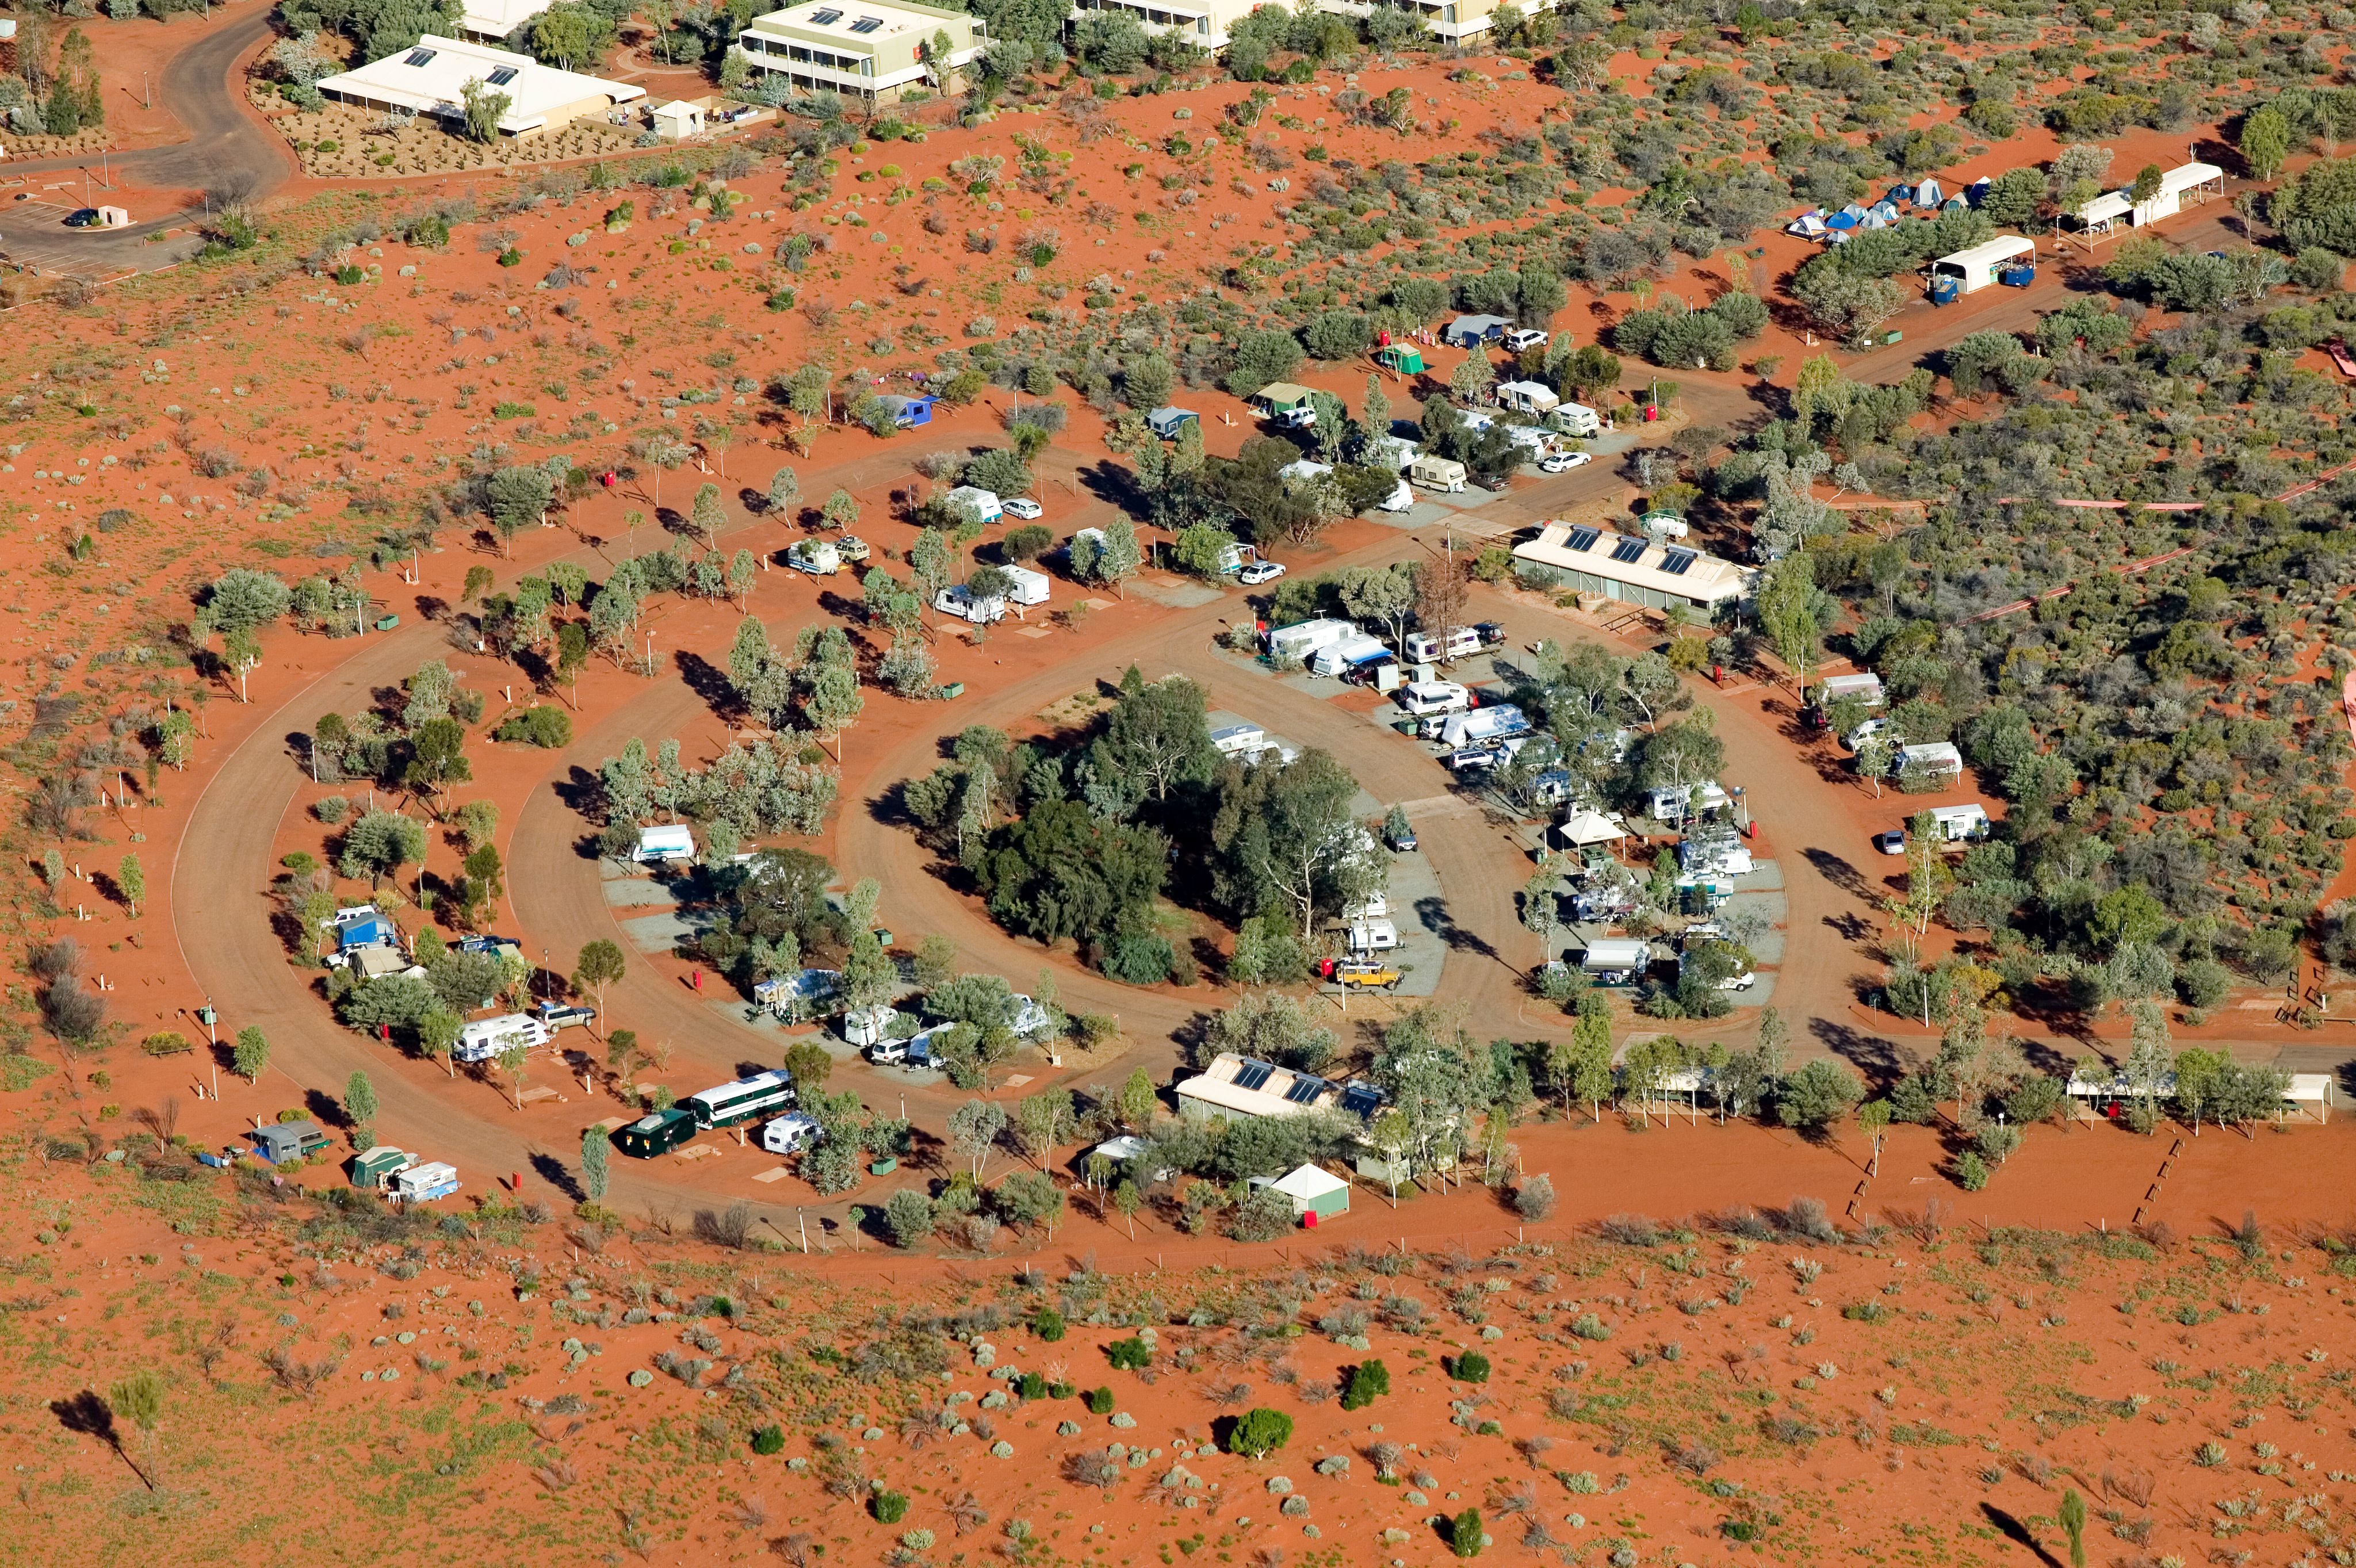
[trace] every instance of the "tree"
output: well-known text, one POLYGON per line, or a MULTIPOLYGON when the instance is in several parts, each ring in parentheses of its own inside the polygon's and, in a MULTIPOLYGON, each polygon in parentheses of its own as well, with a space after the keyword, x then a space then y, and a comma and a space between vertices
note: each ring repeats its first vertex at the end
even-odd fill
POLYGON ((234 1072, 247 1079, 250 1085, 257 1083, 260 1073, 266 1069, 269 1055, 269 1045, 262 1032, 257 1027, 250 1026, 239 1030, 232 1046, 231 1063, 234 1072))
POLYGON ((765 495, 765 510, 771 515, 779 515, 788 510, 799 495, 798 478, 790 467, 780 467, 773 475, 765 495))
POLYGON ((2274 179, 2290 150, 2291 135, 2288 119, 2277 109, 2269 105, 2254 110, 2245 117, 2237 145, 2254 178, 2262 181, 2274 179))
POLYGON ((1115 1106, 1119 1124, 1133 1132, 1142 1132, 1149 1126, 1159 1101, 1151 1079, 1141 1067, 1134 1069, 1123 1084, 1116 1099, 1115 1106))
POLYGON ((1045 1158, 1072 1133, 1074 1125, 1072 1097, 1069 1090, 1055 1089, 1026 1097, 1017 1104, 1012 1122, 1015 1138, 1023 1155, 1044 1169, 1045 1158))
POLYGON ((2163 188, 2165 176, 2159 166, 2155 163, 2144 166, 2138 172, 2129 188, 2129 196, 2132 202, 2138 206, 2149 201, 2158 195, 2163 188))
POLYGON ((1004 1110, 991 1101, 974 1099, 959 1106, 948 1118, 948 1130, 951 1150, 968 1162, 969 1173, 978 1184, 994 1144, 1008 1124, 1004 1110))
POLYGON ((518 1036, 514 1042, 498 1052, 496 1058, 497 1067, 509 1077, 514 1107, 520 1112, 522 1086, 525 1080, 529 1049, 518 1036))
POLYGON ((1813 675, 1823 629, 1819 618, 1812 557, 1804 550, 1795 550, 1770 566, 1757 594, 1756 607, 1760 623, 1773 641, 1778 656, 1791 673, 1795 693, 1806 691, 1813 675))
POLYGON ((487 507, 507 553, 512 555, 512 538, 523 526, 544 521, 545 510, 554 499, 554 482, 546 470, 536 465, 527 464, 502 467, 492 475, 486 487, 487 507))
POLYGON ((1386 1365, 1379 1359, 1371 1359, 1351 1367, 1340 1402, 1341 1409, 1354 1411, 1365 1408, 1390 1391, 1390 1381, 1386 1365))
POLYGON ((1809 1061, 1785 1079, 1776 1096, 1777 1117, 1783 1125, 1819 1135, 1858 1104, 1863 1094, 1863 1086, 1854 1071, 1840 1062, 1820 1059, 1809 1061))
POLYGON ((1292 1419, 1282 1412, 1264 1407, 1257 1407, 1246 1412, 1229 1431, 1226 1445, 1229 1453, 1250 1458, 1260 1458, 1284 1446, 1290 1440, 1294 1426, 1292 1419))
POLYGON ((2072 1568, 2086 1568, 2083 1538, 2087 1511, 2083 1498, 2073 1487, 2065 1491, 2057 1511, 2057 1518, 2067 1538, 2072 1568))
POLYGON ((581 1148, 582 1187, 588 1203, 602 1204, 609 1186, 609 1135, 604 1128, 594 1125, 584 1129, 581 1148))
POLYGON ((1905 305, 1905 295, 1899 285, 1887 277, 1866 276, 1844 265, 1838 252, 1826 252, 1804 264, 1794 277, 1790 291, 1822 333, 1844 342, 1861 347, 1876 328, 1905 305))
POLYGON ((559 3, 543 11, 531 25, 530 43, 534 56, 543 62, 570 71, 577 62, 588 62, 598 48, 603 25, 597 15, 583 5, 559 3))
MULTIPOLYGON (((1353 617, 1382 620, 1391 630, 1394 643, 1404 658, 1405 625, 1415 609, 1417 573, 1404 562, 1383 567, 1352 567, 1344 572, 1341 583, 1341 596, 1344 606, 1353 617)), ((1436 635, 1443 634, 1443 628, 1427 623, 1428 629, 1436 635)))
POLYGON ((1856 1115, 1858 1130, 1870 1138, 1872 1150, 1868 1173, 1869 1178, 1878 1176, 1879 1161, 1885 1135, 1891 1118, 1891 1106, 1887 1100, 1876 1099, 1858 1105, 1856 1115))
POLYGON ((806 1039, 797 1042, 785 1052, 780 1066, 792 1079, 798 1095, 805 1101, 820 1094, 834 1065, 832 1056, 816 1040, 806 1039))
POLYGON ((241 628, 229 632, 224 639, 222 661, 238 681, 241 702, 250 702, 248 681, 250 674, 262 662, 262 651, 260 642, 252 631, 241 628))
POLYGON ((1450 1524, 1450 1541, 1452 1554, 1461 1559, 1468 1559, 1479 1555, 1486 1540, 1482 1515, 1477 1508, 1468 1508, 1453 1517, 1450 1524))
POLYGON ((1215 877, 1228 903, 1256 911, 1273 907, 1292 914, 1305 949, 1313 944, 1318 913, 1341 909, 1373 890, 1381 878, 1380 866, 1355 819, 1356 779, 1330 754, 1313 747, 1289 763, 1263 764, 1233 775, 1211 828, 1211 841, 1221 861, 1215 877))
POLYGON ((284 617, 291 602, 291 590, 273 575, 245 568, 231 568, 210 585, 204 607, 212 627, 224 633, 254 630, 284 617))
POLYGON ((471 764, 464 752, 466 728, 453 718, 436 718, 421 725, 411 739, 411 757, 402 777, 405 787, 434 799, 449 783, 471 781, 471 764))
POLYGON ((356 1069, 348 1076, 343 1099, 343 1110, 354 1127, 355 1146, 364 1149, 373 1144, 373 1123, 380 1109, 378 1098, 371 1080, 364 1070, 356 1069))
POLYGON ((512 98, 509 94, 490 90, 481 79, 469 79, 460 86, 466 134, 475 141, 487 144, 494 142, 498 138, 500 123, 512 106, 512 98))
POLYGON ((1917 935, 1923 935, 1954 878, 1945 857, 1944 832, 1933 815, 1926 810, 1909 822, 1906 832, 1907 892, 1903 897, 1887 901, 1884 908, 1893 916, 1912 926, 1917 935))
POLYGON ((143 865, 135 853, 125 853, 119 863, 115 876, 116 886, 132 917, 137 918, 145 896, 145 884, 143 865))
POLYGON ((1111 1199, 1115 1210, 1122 1216, 1127 1223, 1130 1238, 1134 1240, 1134 1218, 1143 1204, 1143 1197, 1134 1181, 1125 1177, 1115 1187, 1111 1199))
POLYGON ((626 960, 619 945, 610 940, 599 939, 584 944, 579 952, 571 982, 575 990, 596 994, 599 1017, 599 1030, 602 1035, 605 1027, 606 987, 622 981, 626 972, 626 960))
POLYGON ((1209 739, 1205 695, 1201 686, 1186 677, 1173 675, 1124 693, 1108 718, 1104 733, 1090 746, 1088 759, 1100 779, 1134 785, 1159 803, 1183 784, 1205 782, 1215 771, 1219 758, 1209 739))
POLYGON ((420 1049, 427 1058, 444 1060, 449 1076, 455 1078, 455 1047, 462 1034, 465 1021, 463 1015, 444 1005, 435 1004, 427 1008, 418 1018, 414 1026, 420 1049))
POLYGON ((903 1188, 893 1193, 884 1205, 884 1219, 895 1245, 907 1249, 932 1235, 936 1221, 936 1209, 933 1201, 923 1193, 913 1188, 903 1188))

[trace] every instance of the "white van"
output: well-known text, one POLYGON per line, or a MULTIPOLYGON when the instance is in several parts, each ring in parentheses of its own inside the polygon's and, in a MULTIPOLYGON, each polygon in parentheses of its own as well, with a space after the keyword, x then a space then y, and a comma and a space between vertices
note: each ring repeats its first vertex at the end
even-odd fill
POLYGON ((453 1055, 458 1062, 473 1062, 491 1059, 516 1044, 531 1050, 547 1045, 552 1037, 549 1028, 541 1021, 523 1015, 509 1015, 464 1025, 453 1055))
POLYGON ((1446 662, 1478 653, 1482 647, 1482 639, 1476 628, 1465 627, 1450 629, 1444 639, 1421 631, 1408 634, 1406 644, 1407 658, 1412 662, 1446 662))
POLYGON ((1456 682, 1436 681, 1411 683, 1400 688, 1396 696, 1399 703, 1408 714, 1419 717, 1467 711, 1471 705, 1467 688, 1456 682))

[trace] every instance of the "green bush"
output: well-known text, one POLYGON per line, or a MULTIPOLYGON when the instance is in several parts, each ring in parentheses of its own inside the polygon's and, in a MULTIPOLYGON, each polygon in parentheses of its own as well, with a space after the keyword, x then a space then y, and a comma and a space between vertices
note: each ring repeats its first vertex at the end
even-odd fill
POLYGON ((1488 1380, 1491 1371, 1491 1364, 1485 1356, 1476 1351, 1468 1350, 1452 1359, 1449 1365, 1450 1376, 1456 1380, 1470 1383, 1481 1383, 1488 1380))
POLYGON ((1350 1368, 1341 1402, 1342 1409, 1353 1411, 1363 1408, 1389 1392, 1389 1380, 1387 1368, 1380 1359, 1371 1359, 1350 1368))
POLYGON ((1101 968, 1108 976, 1129 984, 1143 986, 1161 983, 1170 980, 1175 955, 1170 942, 1158 936, 1138 935, 1116 937, 1104 951, 1101 968))
POLYGON ((1044 1378, 1036 1372, 1026 1371, 1021 1374, 1016 1386, 1021 1397, 1027 1401, 1041 1399, 1048 1393, 1048 1385, 1044 1378))
POLYGON ((1116 1369, 1141 1369, 1149 1366, 1152 1359, 1152 1352, 1141 1337, 1131 1337, 1111 1342, 1106 1348, 1110 1365, 1116 1369))
POLYGON ((1976 1151, 1965 1149, 1956 1156, 1954 1163, 1954 1179, 1967 1191, 1980 1191, 1987 1186, 1992 1173, 1986 1162, 1976 1151))
POLYGON ((1042 1306, 1033 1317, 1031 1330, 1041 1340, 1051 1343, 1060 1341, 1066 1335, 1066 1321, 1060 1312, 1052 1307, 1042 1306))
POLYGON ((505 743, 528 744, 545 748, 558 748, 570 744, 573 738, 573 725, 570 716, 562 708, 551 705, 539 705, 509 714, 494 731, 493 740, 505 743))
POLYGON ((1115 1401, 1112 1391, 1107 1386, 1086 1391, 1085 1398, 1087 1407, 1092 1414, 1104 1415, 1111 1413, 1114 1408, 1115 1401))
POLYGON ((896 1523, 904 1518, 908 1509, 909 1500, 905 1495, 892 1490, 881 1490, 873 1494, 872 1504, 874 1516, 879 1521, 887 1525, 896 1523))
POLYGON ((1286 1445, 1293 1433, 1293 1420, 1282 1412, 1258 1406, 1245 1413, 1229 1432, 1226 1445, 1231 1454, 1255 1458, 1261 1457, 1286 1445))
POLYGON ((1482 1552, 1485 1533, 1479 1510, 1475 1508, 1468 1508, 1454 1517, 1451 1523, 1450 1537, 1451 1551, 1457 1558, 1472 1558, 1482 1552))
POLYGON ((757 1455, 773 1455, 781 1451, 785 1444, 785 1436, 780 1427, 773 1425, 756 1427, 751 1434, 751 1447, 757 1455))

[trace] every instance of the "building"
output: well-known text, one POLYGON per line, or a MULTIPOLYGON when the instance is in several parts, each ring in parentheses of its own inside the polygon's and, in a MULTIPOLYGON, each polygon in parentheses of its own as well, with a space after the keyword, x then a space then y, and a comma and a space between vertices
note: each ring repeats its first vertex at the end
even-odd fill
POLYGON ((963 86, 962 70, 981 55, 988 41, 987 25, 977 16, 903 0, 809 0, 755 18, 740 34, 734 48, 754 72, 786 80, 793 88, 809 92, 830 91, 875 103, 897 102, 911 92, 953 93, 963 86))
MULTIPOLYGON (((1496 0, 1386 0, 1419 14, 1436 37, 1451 43, 1460 43, 1490 28, 1496 0)), ((1369 15, 1375 6, 1367 0, 1317 0, 1317 10, 1362 18, 1369 15)))
POLYGON ((602 117, 616 105, 644 99, 645 89, 543 66, 528 56, 487 45, 426 35, 413 47, 353 70, 319 80, 317 89, 328 100, 399 114, 429 116, 464 129, 466 87, 472 82, 509 100, 497 124, 502 137, 532 136, 557 130, 584 117, 602 117))
POLYGON ((2002 236, 1938 259, 1932 265, 1933 283, 1952 279, 1958 293, 1967 294, 1997 284, 2005 271, 2017 265, 2035 263, 2036 252, 2033 242, 2019 236, 2002 236))
POLYGON ((1254 1177, 1249 1184, 1253 1188, 1270 1190, 1290 1201, 1295 1217, 1312 1227, 1321 1220, 1336 1219, 1349 1212, 1349 1183, 1316 1165, 1305 1164, 1280 1177, 1254 1177))
POLYGON ((1221 1116, 1288 1116, 1321 1111, 1344 1111, 1364 1119, 1379 1104, 1380 1095, 1371 1085, 1338 1082, 1229 1053, 1220 1053, 1202 1074, 1176 1084, 1175 1092, 1181 1115, 1202 1122, 1221 1116))
POLYGON ((2195 161, 2163 173, 2158 192, 2143 203, 2135 202, 2128 188, 2108 192, 2082 206, 2072 216, 2078 224, 2075 238, 2088 246, 2115 234, 2123 225, 2145 226, 2179 213, 2185 205, 2201 203, 2223 191, 2224 173, 2219 166, 2195 161))
POLYGON ((1660 544, 1641 537, 1613 533, 1595 525, 1555 521, 1546 524, 1538 537, 1515 547, 1514 557, 1560 575, 1563 586, 1653 608, 1679 604, 1708 613, 1749 596, 1759 572, 1675 543, 1660 544))
POLYGON ((673 100, 654 107, 649 113, 652 127, 659 138, 669 141, 683 141, 702 134, 705 128, 705 112, 701 105, 683 100, 673 100))
POLYGON ((551 0, 466 0, 459 19, 458 31, 465 38, 495 45, 504 45, 548 8, 551 0))
POLYGON ((1076 24, 1096 11, 1120 11, 1132 15, 1149 34, 1178 36, 1199 48, 1214 51, 1225 48, 1233 25, 1258 6, 1264 0, 1075 0, 1067 19, 1076 24))

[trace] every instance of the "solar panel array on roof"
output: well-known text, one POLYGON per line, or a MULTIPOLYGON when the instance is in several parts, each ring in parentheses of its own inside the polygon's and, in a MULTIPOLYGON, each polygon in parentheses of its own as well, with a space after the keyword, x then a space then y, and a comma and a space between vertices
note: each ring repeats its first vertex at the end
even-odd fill
POLYGON ((1310 1104, 1324 1093, 1331 1086, 1326 1080, 1313 1076, 1299 1075, 1285 1094, 1287 1101, 1298 1104, 1310 1104))
POLYGON ((1641 538, 1622 537, 1615 543, 1610 557, 1614 563, 1632 564, 1638 560, 1647 547, 1646 542, 1641 538))
POLYGON ((1353 1082, 1345 1088, 1339 1105, 1343 1111, 1364 1118, 1371 1116, 1381 1103, 1381 1093, 1370 1084, 1353 1082))
POLYGON ((1233 1080, 1237 1087, 1248 1090, 1259 1090, 1263 1088, 1275 1069, 1272 1064, 1247 1059, 1241 1062, 1233 1080))
POLYGON ((1665 574, 1682 575, 1687 572, 1697 558, 1694 553, 1682 551, 1669 551, 1661 564, 1661 568, 1665 574))
POLYGON ((1568 536, 1567 547, 1572 551, 1584 552, 1592 548, 1601 537, 1600 531, 1594 527, 1580 526, 1572 529, 1568 536))

